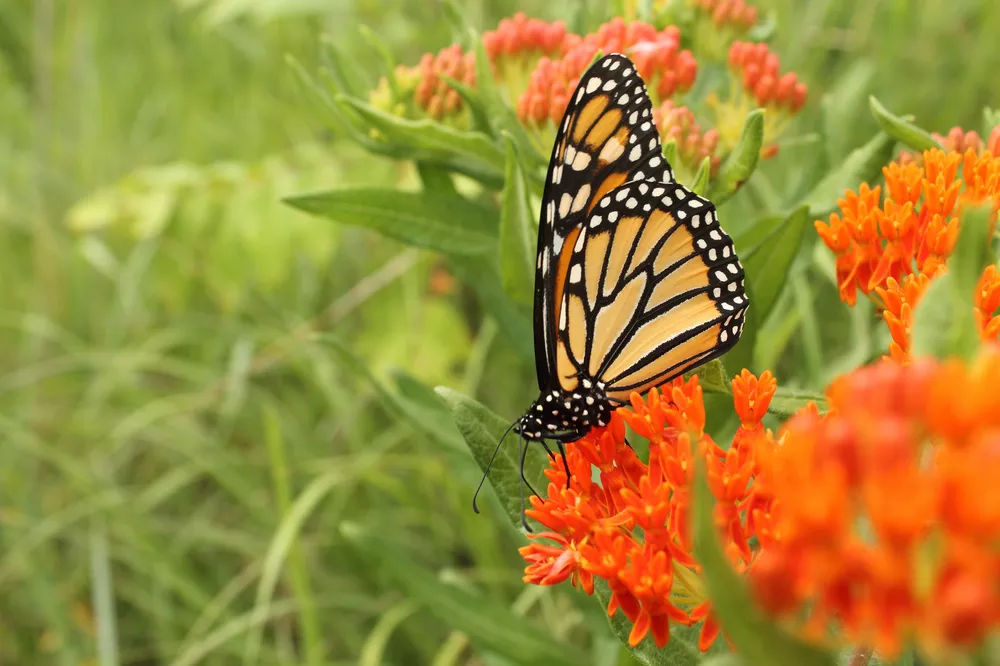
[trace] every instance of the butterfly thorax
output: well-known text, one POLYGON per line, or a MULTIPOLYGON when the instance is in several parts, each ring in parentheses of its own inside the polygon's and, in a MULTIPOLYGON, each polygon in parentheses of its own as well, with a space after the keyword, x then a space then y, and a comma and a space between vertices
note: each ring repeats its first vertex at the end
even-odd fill
POLYGON ((570 391, 555 389, 541 394, 519 420, 516 429, 525 439, 532 440, 550 439, 565 442, 573 441, 582 437, 593 428, 605 426, 610 420, 612 406, 605 392, 603 383, 584 380, 576 390, 570 391))

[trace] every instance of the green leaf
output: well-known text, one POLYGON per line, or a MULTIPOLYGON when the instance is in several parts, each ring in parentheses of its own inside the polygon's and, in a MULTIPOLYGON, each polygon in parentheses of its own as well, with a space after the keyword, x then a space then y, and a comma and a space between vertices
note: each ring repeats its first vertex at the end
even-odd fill
POLYGON ((746 661, 738 655, 734 654, 720 654, 701 662, 701 666, 748 666, 746 661))
POLYGON ((587 655, 574 645, 562 642, 529 619, 517 615, 504 605, 489 597, 476 594, 456 585, 446 583, 415 562, 405 549, 352 523, 346 523, 341 526, 342 535, 412 599, 423 605, 426 610, 455 630, 466 634, 476 645, 506 658, 517 664, 545 666, 553 665, 578 666, 587 662, 587 655))
POLYGON ((779 386, 774 395, 769 406, 768 412, 782 418, 786 418, 792 415, 811 401, 816 403, 818 409, 821 414, 829 410, 825 396, 820 393, 804 389, 787 388, 779 386))
POLYGON ((861 58, 855 61, 837 79, 835 83, 822 97, 820 105, 824 144, 830 164, 838 163, 845 158, 848 152, 851 138, 856 135, 858 128, 859 114, 863 108, 863 102, 876 72, 876 68, 870 60, 861 58))
POLYGON ((356 188, 335 190, 291 197, 283 200, 288 204, 303 211, 349 225, 367 227, 410 245, 456 255, 479 255, 494 251, 496 247, 496 211, 459 196, 444 194, 433 190, 415 193, 379 188, 356 188))
POLYGON ((799 204, 807 206, 813 216, 821 217, 834 209, 838 198, 842 197, 845 191, 849 189, 856 190, 861 182, 871 182, 879 176, 882 168, 891 158, 895 142, 889 135, 880 131, 864 145, 852 151, 839 167, 831 172, 818 183, 814 187, 799 204))
POLYGON ((757 605, 744 579, 732 569, 719 543, 713 512, 714 502, 707 480, 703 461, 699 461, 695 481, 695 499, 693 508, 694 554, 701 565, 708 595, 712 599, 714 612, 727 636, 743 659, 749 664, 767 664, 771 666, 833 666, 837 662, 832 655, 804 643, 789 635, 769 619, 757 605))
POLYGON ((983 112, 983 122, 981 134, 984 138, 989 136, 993 129, 1000 125, 1000 109, 992 109, 989 107, 984 107, 983 112))
POLYGON ((462 82, 442 73, 437 75, 458 93, 468 107, 472 118, 472 127, 473 131, 493 135, 493 129, 486 109, 481 98, 476 89, 469 86, 462 82))
POLYGON ((750 178, 758 163, 764 134, 764 109, 755 109, 746 115, 739 140, 731 153, 722 164, 709 192, 709 198, 717 206, 730 197, 750 178))
MULTIPOLYGON (((489 467, 488 478, 505 508, 508 520, 517 528, 521 529, 522 485, 516 435, 508 435, 513 441, 508 440, 497 446, 510 424, 502 419, 480 403, 469 397, 445 387, 436 387, 436 391, 451 409, 452 417, 477 462, 484 471, 489 467)), ((535 489, 541 491, 545 489, 545 478, 542 472, 547 466, 547 458, 539 445, 527 445, 523 475, 535 489)), ((530 491, 524 486, 525 499, 530 491)))
MULTIPOLYGON (((637 662, 646 666, 679 666, 699 664, 701 657, 697 644, 697 628, 672 625, 670 639, 667 645, 662 649, 657 648, 651 637, 646 638, 634 648, 628 645, 632 624, 620 610, 614 616, 607 619, 613 632, 637 662)), ((607 582, 599 578, 595 578, 595 598, 607 609, 611 594, 607 582)))
POLYGON ((788 276, 808 227, 809 211, 805 206, 801 206, 790 214, 750 251, 741 257, 747 278, 753 285, 754 300, 750 302, 750 310, 756 309, 758 321, 762 322, 766 320, 788 280, 788 276))
POLYGON ((679 163, 679 155, 676 140, 671 139, 662 145, 662 151, 666 160, 672 167, 679 163))
POLYGON ((730 381, 723 362, 719 359, 713 359, 713 360, 694 369, 683 374, 685 378, 689 378, 694 375, 698 375, 700 385, 704 391, 712 393, 719 393, 729 395, 732 393, 730 381))
POLYGON ((991 263, 991 243, 993 214, 990 204, 973 207, 967 207, 962 213, 960 220, 960 232, 953 252, 948 262, 948 272, 955 276, 957 288, 971 299, 985 268, 991 263))
POLYGON ((504 139, 506 144, 507 162, 505 177, 506 185, 504 190, 500 218, 500 265, 502 281, 505 291, 515 302, 527 305, 533 303, 536 235, 536 230, 529 204, 527 185, 512 137, 504 133, 504 139))
POLYGON ((876 121, 883 131, 894 139, 914 150, 921 151, 933 148, 941 148, 940 144, 926 131, 919 127, 890 112, 879 102, 875 96, 869 96, 869 106, 876 121))
POLYGON ((956 356, 968 358, 979 348, 979 337, 974 315, 974 296, 979 277, 990 262, 990 242, 991 210, 986 205, 966 210, 960 220, 960 230, 955 250, 948 262, 948 272, 934 279, 915 308, 912 331, 912 351, 915 356, 927 355, 942 358, 956 356))
POLYGON ((690 188, 695 194, 703 195, 708 186, 711 172, 711 156, 706 156, 701 163, 698 171, 690 188))
POLYGON ((783 215, 771 215, 757 220, 745 228, 738 234, 733 237, 734 246, 738 257, 746 257, 757 250, 782 224, 787 218, 783 215))
POLYGON ((417 171, 425 191, 430 190, 434 190, 447 195, 458 196, 456 188, 450 172, 436 164, 417 160, 416 165, 417 171))
POLYGON ((351 107, 373 127, 383 134, 388 142, 403 145, 415 150, 422 150, 442 156, 458 155, 478 161, 483 165, 499 172, 503 168, 504 156, 497 146, 485 134, 458 130, 430 119, 414 120, 402 118, 375 108, 360 100, 340 95, 339 101, 351 107))

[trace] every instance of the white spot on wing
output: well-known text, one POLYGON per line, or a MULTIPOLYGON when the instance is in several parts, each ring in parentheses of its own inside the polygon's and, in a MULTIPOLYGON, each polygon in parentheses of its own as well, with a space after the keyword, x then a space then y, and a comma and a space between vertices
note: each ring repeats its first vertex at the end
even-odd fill
POLYGON ((591 163, 591 154, 580 150, 575 156, 571 164, 572 168, 577 171, 582 171, 591 163))
POLYGON ((582 275, 582 269, 580 264, 574 264, 570 271, 569 279, 571 283, 576 283, 580 282, 582 275))
POLYGON ((559 218, 565 218, 569 214, 570 210, 573 200, 569 193, 563 193, 559 205, 559 218))
POLYGON ((642 151, 641 146, 637 145, 630 150, 629 160, 634 162, 638 160, 642 155, 642 151))
POLYGON ((616 136, 611 136, 604 145, 598 157, 599 162, 609 163, 619 158, 624 151, 624 147, 620 142, 616 136))
POLYGON ((597 90, 601 83, 600 77, 595 76, 590 78, 587 84, 586 91, 588 94, 593 92, 597 90))
POLYGON ((572 203, 571 212, 575 213, 583 209, 589 199, 591 192, 591 185, 588 183, 580 187, 572 203))

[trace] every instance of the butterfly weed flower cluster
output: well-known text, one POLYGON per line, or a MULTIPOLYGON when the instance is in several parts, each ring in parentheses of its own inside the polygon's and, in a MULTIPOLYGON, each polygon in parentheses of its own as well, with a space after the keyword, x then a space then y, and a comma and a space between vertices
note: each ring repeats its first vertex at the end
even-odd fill
POLYGON ((750 110, 758 107, 766 109, 762 157, 773 157, 778 149, 776 141, 784 132, 786 126, 804 105, 808 95, 808 88, 794 72, 780 73, 780 58, 769 49, 766 44, 737 41, 731 45, 728 55, 728 65, 731 73, 730 94, 724 102, 714 97, 710 99, 710 104, 715 108, 718 128, 724 143, 730 147, 735 145, 741 132, 743 119, 750 110))
MULTIPOLYGON (((776 57, 764 44, 742 41, 758 20, 758 9, 743 0, 687 0, 681 17, 673 6, 653 6, 653 23, 615 17, 588 34, 575 34, 561 21, 548 22, 518 13, 482 35, 482 42, 496 86, 531 136, 540 154, 546 154, 578 80, 597 55, 620 52, 630 57, 648 87, 665 143, 676 142, 678 178, 690 183, 706 157, 710 158, 714 176, 717 166, 735 146, 747 114, 758 106, 766 108, 764 158, 775 155, 778 140, 807 99, 807 86, 792 72, 779 73, 776 57), (689 95, 698 77, 699 60, 725 64, 728 58, 730 84, 693 98, 689 95)), ((373 106, 407 118, 430 118, 465 130, 472 126, 473 119, 460 92, 450 82, 455 81, 469 89, 476 89, 475 51, 453 44, 434 54, 425 54, 417 66, 398 65, 390 77, 384 77, 368 99, 373 106)))
POLYGON ((766 432, 761 423, 777 385, 768 371, 758 378, 745 371, 732 380, 735 408, 742 422, 727 449, 722 448, 705 432, 706 416, 702 389, 697 378, 676 380, 650 392, 645 399, 633 393, 630 406, 617 409, 607 427, 597 428, 567 448, 566 461, 571 474, 568 484, 561 456, 554 456, 546 475, 550 481, 545 498, 532 497, 528 514, 547 528, 520 550, 526 562, 524 581, 549 586, 568 580, 592 595, 595 577, 605 580, 610 588, 609 617, 621 611, 634 625, 628 640, 634 647, 649 634, 660 648, 669 642, 671 624, 689 625, 701 622, 698 646, 706 651, 720 634, 694 555, 689 515, 692 498, 691 484, 697 458, 706 461, 710 486, 716 502, 715 518, 733 566, 745 570, 753 565, 756 528, 747 518, 757 500, 751 489, 754 442, 766 432), (626 424, 649 443, 648 460, 644 462, 624 439, 626 424))
MULTIPOLYGON (((969 204, 992 203, 994 221, 1000 205, 1000 159, 990 151, 969 147, 962 153, 935 149, 924 151, 918 159, 897 160, 882 169, 886 185, 872 187, 863 182, 857 192, 849 191, 838 201, 839 211, 832 214, 827 221, 816 221, 815 225, 820 238, 836 256, 836 273, 841 299, 850 306, 856 302, 858 291, 876 300, 891 333, 890 357, 903 362, 909 358, 913 311, 932 280, 945 272, 959 233, 959 213, 969 204)), ((982 275, 974 299, 980 333, 986 339, 995 339, 1000 325, 995 319, 998 283, 995 267, 988 267, 982 275)))
POLYGON ((889 661, 913 643, 925 658, 936 659, 955 650, 976 650, 1000 617, 1000 501, 996 481, 1000 472, 1000 394, 994 388, 1000 367, 1000 350, 987 345, 972 362, 920 359, 905 365, 888 359, 839 378, 827 390, 830 411, 823 417, 812 411, 798 414, 785 424, 779 436, 758 437, 754 449, 754 492, 762 498, 752 515, 761 550, 748 575, 761 605, 786 625, 819 643, 869 645, 889 661))

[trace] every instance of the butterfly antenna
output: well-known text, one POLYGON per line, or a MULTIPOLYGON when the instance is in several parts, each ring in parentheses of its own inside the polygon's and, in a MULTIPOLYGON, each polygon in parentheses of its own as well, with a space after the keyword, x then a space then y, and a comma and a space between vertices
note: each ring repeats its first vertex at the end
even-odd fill
POLYGON ((526 483, 523 473, 523 462, 524 458, 521 452, 527 448, 524 444, 523 437, 519 436, 518 444, 519 450, 519 454, 522 464, 522 468, 519 481, 520 503, 520 516, 523 528, 527 532, 532 532, 532 530, 526 521, 524 487, 526 483))
POLYGON ((564 446, 562 441, 557 441, 559 451, 562 458, 564 468, 567 479, 567 485, 566 483, 567 490, 570 486, 570 471, 568 463, 564 446))
POLYGON ((477 502, 478 495, 482 488, 502 443, 511 430, 519 421, 514 421, 507 429, 498 442, 492 455, 485 469, 482 477, 473 498, 472 506, 475 513, 479 513, 477 502))

